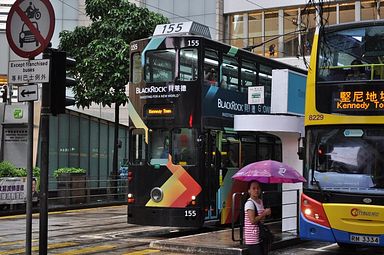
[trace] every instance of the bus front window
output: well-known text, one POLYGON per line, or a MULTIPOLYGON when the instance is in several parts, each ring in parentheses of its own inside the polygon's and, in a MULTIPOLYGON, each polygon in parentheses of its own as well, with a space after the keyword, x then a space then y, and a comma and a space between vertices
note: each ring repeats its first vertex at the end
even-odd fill
POLYGON ((358 128, 354 129, 336 128, 322 128, 324 129, 309 130, 308 135, 308 148, 307 155, 308 159, 307 172, 307 178, 309 181, 305 184, 309 188, 317 188, 313 181, 318 182, 319 186, 324 190, 331 190, 343 192, 356 192, 365 193, 382 192, 384 195, 384 160, 382 156, 384 152, 384 138, 382 129, 372 128, 358 128))
POLYGON ((381 71, 384 66, 384 47, 382 43, 384 36, 384 30, 382 26, 370 26, 327 32, 319 43, 320 51, 318 62, 318 77, 319 81, 346 81, 380 79, 384 79, 384 73, 381 71), (360 71, 357 74, 356 70, 360 71))

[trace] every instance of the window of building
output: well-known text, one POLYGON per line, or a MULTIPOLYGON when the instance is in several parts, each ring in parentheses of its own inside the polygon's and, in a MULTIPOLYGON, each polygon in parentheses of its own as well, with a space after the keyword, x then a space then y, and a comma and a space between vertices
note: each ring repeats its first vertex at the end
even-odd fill
POLYGON ((99 179, 99 123, 98 119, 95 118, 91 118, 90 125, 90 167, 89 172, 91 180, 89 184, 93 187, 97 187, 98 185, 97 179, 98 181, 99 179))
POLYGON ((267 53, 264 55, 271 57, 278 57, 278 29, 279 25, 278 18, 278 12, 274 11, 275 12, 266 12, 265 15, 265 41, 267 42, 266 47, 267 53))
MULTIPOLYGON (((249 46, 252 46, 261 45, 263 41, 262 26, 262 14, 260 13, 250 13, 248 17, 249 22, 249 46)), ((255 47, 252 51, 257 54, 262 55, 263 55, 263 48, 264 47, 260 46, 259 47, 255 47)))
POLYGON ((326 21, 327 21, 327 25, 330 25, 337 24, 337 18, 336 5, 330 5, 328 6, 324 6, 323 11, 323 16, 326 21))
POLYGON ((69 160, 68 162, 69 156, 69 115, 65 114, 63 114, 59 116, 59 136, 58 134, 59 140, 59 167, 68 167, 69 165, 69 160))
POLYGON ((339 17, 340 23, 344 23, 351 22, 355 21, 355 4, 354 2, 352 3, 348 3, 340 4, 339 8, 340 14, 339 12, 339 17))
POLYGON ((377 19, 377 14, 376 1, 361 1, 361 20, 373 20, 377 19))
POLYGON ((243 40, 244 36, 244 20, 243 15, 235 14, 230 16, 230 29, 229 33, 230 33, 232 40, 231 38, 230 44, 240 48, 243 48, 244 46, 243 40))
POLYGON ((299 11, 297 9, 289 10, 284 11, 283 27, 284 29, 284 56, 294 56, 298 55, 298 50, 299 44, 297 34, 294 32, 301 28, 300 27, 298 23, 298 12, 299 11))
MULTIPOLYGON (((99 147, 99 169, 100 167, 99 174, 100 186, 108 186, 107 180, 109 176, 109 174, 111 174, 113 170, 109 167, 108 160, 109 162, 108 151, 109 148, 108 143, 109 138, 108 127, 108 123, 105 121, 100 120, 99 125, 99 137, 100 135, 99 142, 100 142, 99 147), (104 169, 110 169, 110 173, 109 171, 104 171, 104 169)), ((112 151, 113 153, 113 148, 112 151)))
POLYGON ((89 139, 89 124, 89 118, 83 118, 80 118, 80 131, 79 129, 80 135, 79 134, 80 144, 80 168, 87 169, 89 169, 89 156, 90 158, 89 149, 90 142, 89 139))
POLYGON ((79 167, 79 114, 77 113, 72 113, 68 116, 70 116, 70 130, 69 159, 69 166, 74 167, 79 167))
POLYGON ((198 67, 198 50, 195 48, 186 48, 180 50, 180 72, 179 79, 182 81, 192 81, 197 79, 198 67))

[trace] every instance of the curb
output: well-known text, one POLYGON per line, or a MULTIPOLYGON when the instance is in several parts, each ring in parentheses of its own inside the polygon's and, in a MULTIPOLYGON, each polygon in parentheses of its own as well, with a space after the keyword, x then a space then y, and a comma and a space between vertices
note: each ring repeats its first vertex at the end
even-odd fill
POLYGON ((245 250, 241 248, 219 247, 214 247, 205 245, 193 246, 175 243, 162 240, 158 240, 156 241, 152 241, 149 246, 153 248, 159 249, 163 251, 177 252, 181 252, 189 254, 211 254, 213 255, 217 254, 228 255, 242 255, 244 251, 245 250))
MULTIPOLYGON (((178 238, 173 239, 152 241, 149 246, 163 251, 175 252, 179 252, 189 254, 205 254, 220 255, 218 254, 227 255, 244 255, 248 254, 248 249, 245 247, 222 247, 211 245, 203 244, 199 243, 198 245, 191 245, 186 239, 185 243, 175 242, 178 238)), ((306 242, 297 237, 292 237, 294 238, 289 238, 284 240, 280 240, 272 244, 271 250, 275 250, 294 245, 304 242, 306 242)), ((213 244, 216 240, 212 240, 213 244)))

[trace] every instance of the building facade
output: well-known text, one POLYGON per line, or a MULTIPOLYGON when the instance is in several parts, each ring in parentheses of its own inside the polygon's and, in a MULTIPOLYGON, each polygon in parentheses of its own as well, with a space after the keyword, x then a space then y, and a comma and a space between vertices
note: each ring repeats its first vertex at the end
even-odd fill
MULTIPOLYGON (((286 1, 269 1, 265 0, 253 1, 242 0, 238 1, 230 0, 224 0, 224 9, 225 25, 228 32, 224 38, 228 38, 227 43, 234 45, 240 48, 256 46, 252 50, 257 53, 269 57, 282 58, 309 55, 314 30, 316 26, 316 8, 312 6, 307 5, 307 1, 300 0, 286 1)), ((347 0, 343 1, 324 1, 323 18, 328 25, 367 20, 373 20, 382 18, 384 14, 380 14, 384 7, 384 3, 379 0, 366 0, 350 1, 347 0)), ((320 1, 313 1, 317 3, 320 1)))

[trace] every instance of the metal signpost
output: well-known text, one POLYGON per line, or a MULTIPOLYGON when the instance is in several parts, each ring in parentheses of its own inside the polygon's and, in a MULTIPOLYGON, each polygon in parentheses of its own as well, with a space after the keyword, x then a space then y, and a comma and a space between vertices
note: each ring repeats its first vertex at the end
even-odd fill
MULTIPOLYGON (((49 63, 44 60, 33 60, 33 58, 44 51, 49 44, 53 34, 55 25, 55 17, 53 8, 49 0, 18 0, 12 6, 9 12, 6 24, 6 33, 8 42, 11 49, 19 56, 25 58, 29 58, 29 61, 15 62, 10 62, 10 75, 9 84, 27 84, 29 86, 19 87, 19 101, 28 101, 28 127, 27 176, 26 239, 26 254, 31 254, 32 238, 32 192, 33 158, 33 139, 34 101, 38 99, 38 90, 37 85, 29 84, 36 82, 45 82, 48 77, 41 77, 49 72, 49 63)), ((47 254, 48 208, 48 162, 46 159, 42 164, 41 170, 40 199, 39 250, 39 254, 47 254)), ((42 150, 48 146, 42 142, 42 150)), ((42 111, 42 119, 44 114, 48 114, 42 111)), ((49 115, 44 117, 49 119, 49 115)))

